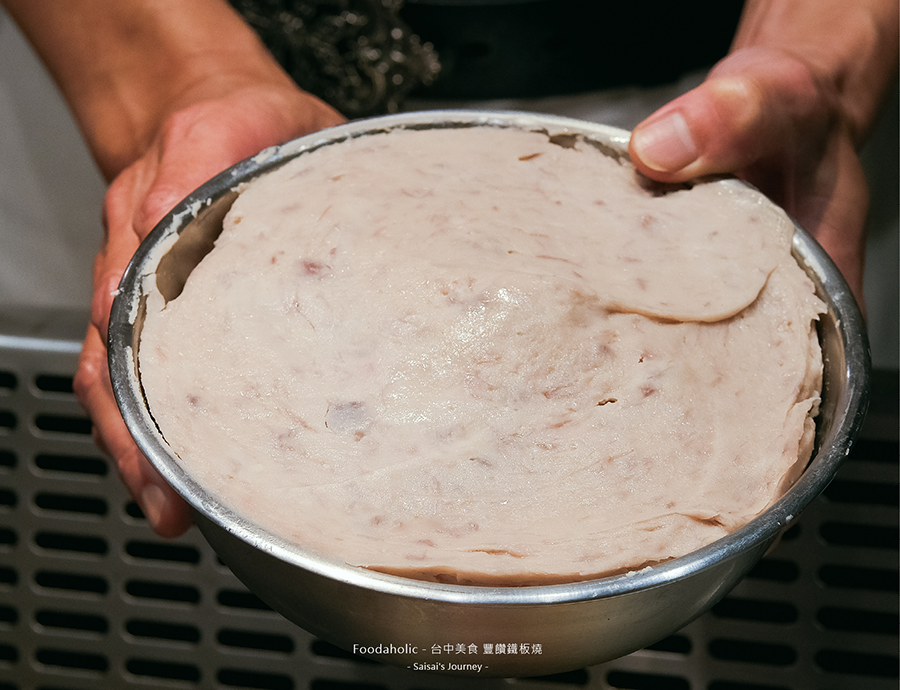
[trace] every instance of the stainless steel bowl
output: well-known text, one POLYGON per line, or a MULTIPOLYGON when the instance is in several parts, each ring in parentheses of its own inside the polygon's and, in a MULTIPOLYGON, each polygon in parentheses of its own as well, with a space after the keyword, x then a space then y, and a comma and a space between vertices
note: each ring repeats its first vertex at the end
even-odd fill
MULTIPOLYGON (((109 335, 109 362, 114 391, 127 426, 141 450, 195 511, 197 524, 214 549, 245 585, 278 612, 305 629, 344 648, 388 663, 437 672, 498 676, 533 676, 583 667, 633 652, 666 637, 708 609, 741 579, 833 477, 859 430, 866 410, 869 360, 864 324, 848 286, 824 251, 798 227, 794 236, 794 253, 828 306, 819 326, 824 353, 824 386, 815 454, 802 477, 780 501, 740 530, 693 553, 636 573, 568 584, 524 587, 479 587, 430 583, 377 573, 313 555, 230 510, 185 471, 159 431, 145 403, 136 364, 145 298, 152 280, 167 299, 179 294, 187 275, 211 247, 239 184, 322 146, 393 128, 497 126, 544 130, 551 134, 577 134, 618 151, 626 150, 629 132, 575 120, 522 113, 446 111, 397 115, 351 123, 295 140, 243 161, 202 186, 173 209, 141 245, 126 272, 112 310, 109 335)), ((743 184, 731 179, 720 184, 743 184)))

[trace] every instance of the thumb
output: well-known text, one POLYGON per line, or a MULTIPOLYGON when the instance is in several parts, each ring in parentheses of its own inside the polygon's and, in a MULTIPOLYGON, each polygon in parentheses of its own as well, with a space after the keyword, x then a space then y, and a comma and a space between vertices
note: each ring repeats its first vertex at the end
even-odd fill
POLYGON ((821 95, 808 68, 796 59, 767 49, 752 48, 735 52, 717 65, 702 84, 663 107, 637 126, 632 133, 629 152, 636 167, 651 178, 666 182, 679 182, 703 175, 741 172, 777 154, 782 165, 797 158, 798 131, 815 126, 820 113, 821 95))
POLYGON ((862 305, 862 285, 867 197, 866 181, 855 150, 853 129, 842 116, 834 89, 817 80, 807 65, 783 52, 765 48, 747 48, 735 52, 717 64, 704 83, 661 108, 633 130, 628 152, 635 166, 648 177, 663 182, 681 182, 704 175, 733 174, 752 184, 782 207, 807 231, 811 233, 834 259, 862 305))

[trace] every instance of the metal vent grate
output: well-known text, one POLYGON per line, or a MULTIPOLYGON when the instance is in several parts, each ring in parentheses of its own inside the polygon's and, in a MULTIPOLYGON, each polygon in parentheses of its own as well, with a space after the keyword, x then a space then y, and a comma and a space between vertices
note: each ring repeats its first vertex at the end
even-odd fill
POLYGON ((422 690, 517 687, 527 690, 582 688, 616 690, 895 690, 898 685, 898 512, 897 373, 879 375, 872 413, 862 440, 833 483, 731 595, 685 629, 647 649, 607 664, 539 679, 501 680, 462 680, 383 666, 351 655, 287 623, 241 585, 194 530, 172 542, 155 537, 106 460, 99 456, 91 441, 90 426, 74 398, 71 385, 79 344, 74 336, 42 338, 0 334, 0 690, 95 690, 99 688, 246 688, 260 690, 422 690))

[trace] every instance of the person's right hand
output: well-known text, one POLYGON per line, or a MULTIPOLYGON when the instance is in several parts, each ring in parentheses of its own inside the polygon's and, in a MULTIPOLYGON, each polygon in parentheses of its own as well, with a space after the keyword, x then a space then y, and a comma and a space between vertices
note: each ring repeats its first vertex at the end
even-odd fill
POLYGON ((868 188, 858 154, 888 91, 896 86, 898 39, 898 9, 896 0, 747 0, 732 51, 712 69, 704 83, 656 111, 634 129, 630 144, 631 158, 640 171, 662 182, 682 182, 698 176, 730 173, 755 185, 793 216, 829 253, 862 306, 868 188))
POLYGON ((188 104, 166 118, 144 154, 116 175, 106 194, 104 209, 105 238, 94 265, 94 292, 89 329, 83 347, 75 380, 76 394, 92 419, 95 441, 115 462, 123 481, 156 532, 169 538, 183 533, 192 523, 187 505, 150 465, 130 436, 113 397, 108 370, 106 340, 112 300, 123 273, 140 242, 175 204, 218 172, 267 147, 344 121, 341 115, 317 99, 287 84, 243 86, 218 97, 188 104))
POLYGON ((817 239, 838 266, 861 305, 868 188, 857 153, 856 134, 839 109, 839 103, 808 66, 787 52, 764 48, 750 48, 734 52, 719 63, 701 85, 660 109, 635 128, 630 145, 630 154, 637 167, 648 176, 664 182, 682 182, 695 177, 732 173, 754 185, 786 210, 806 230, 817 239))

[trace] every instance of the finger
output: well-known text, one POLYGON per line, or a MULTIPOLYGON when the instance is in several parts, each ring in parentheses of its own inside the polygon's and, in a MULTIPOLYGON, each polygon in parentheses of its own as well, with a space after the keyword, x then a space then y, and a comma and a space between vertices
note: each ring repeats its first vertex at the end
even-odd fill
POLYGON ((98 446, 114 458, 120 475, 125 485, 144 513, 155 532, 165 537, 178 536, 187 530, 192 522, 190 511, 183 499, 170 487, 138 449, 130 435, 121 417, 111 389, 106 361, 106 350, 97 330, 91 326, 84 342, 75 379, 75 393, 93 421, 95 438, 99 441, 98 446))
POLYGON ((822 128, 821 92, 808 69, 796 59, 769 50, 747 49, 733 54, 721 62, 701 85, 663 107, 637 126, 632 134, 629 151, 636 166, 647 175, 660 181, 677 182, 703 175, 738 172, 763 159, 774 156, 797 159, 796 145, 801 140, 812 141, 808 128, 822 128), (795 136, 801 130, 806 136, 795 136))
MULTIPOLYGON (((166 538, 174 538, 184 533, 192 525, 192 516, 186 503, 159 474, 132 442, 125 448, 120 446, 115 456, 120 476, 126 487, 136 487, 133 496, 156 534, 166 538)), ((102 433, 110 433, 108 428, 102 433)))
POLYGON ((138 178, 143 174, 138 165, 127 170, 111 183, 104 198, 103 213, 104 241, 94 261, 93 270, 93 290, 91 306, 91 323, 98 331, 104 343, 107 335, 110 310, 124 271, 139 245, 139 239, 135 233, 132 224, 133 214, 143 187, 138 178))

